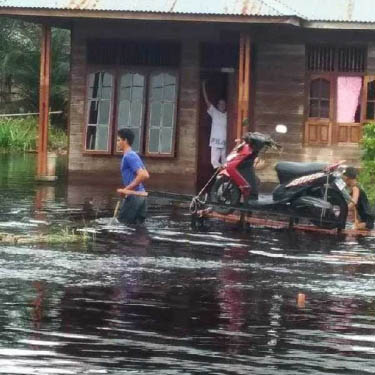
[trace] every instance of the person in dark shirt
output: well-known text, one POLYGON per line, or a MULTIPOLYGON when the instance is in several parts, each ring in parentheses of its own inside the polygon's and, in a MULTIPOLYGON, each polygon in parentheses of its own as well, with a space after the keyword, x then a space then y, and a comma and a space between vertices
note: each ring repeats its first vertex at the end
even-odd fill
POLYGON ((119 211, 118 220, 123 223, 130 224, 141 224, 145 221, 147 209, 146 200, 145 196, 126 194, 130 191, 135 191, 140 193, 145 192, 143 182, 149 178, 149 174, 137 153, 133 151, 131 147, 134 140, 134 134, 132 130, 123 128, 119 130, 118 133, 117 146, 123 153, 121 164, 121 169, 122 179, 124 187, 117 189, 117 192, 126 196, 119 211))
POLYGON ((364 229, 370 230, 374 228, 374 215, 372 211, 369 203, 368 198, 365 192, 359 184, 357 180, 357 170, 353 167, 347 167, 343 175, 344 180, 349 190, 351 197, 351 201, 348 206, 350 211, 354 211, 356 220, 354 228, 359 230, 364 229))

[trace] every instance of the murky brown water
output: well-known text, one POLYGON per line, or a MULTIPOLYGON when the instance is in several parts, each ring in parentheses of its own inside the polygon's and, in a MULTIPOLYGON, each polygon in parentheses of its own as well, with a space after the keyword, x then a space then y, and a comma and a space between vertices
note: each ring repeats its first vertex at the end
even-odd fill
MULTIPOLYGON (((85 230, 96 230, 95 240, 85 244, 14 246, 0 245, 0 374, 293 374, 373 374, 375 370, 375 239, 355 238, 340 239, 333 237, 257 229, 245 234, 218 223, 211 223, 204 233, 191 230, 188 210, 173 208, 169 201, 152 200, 147 228, 137 231, 120 225, 108 226, 110 211, 101 213, 108 217, 85 221, 85 230)), ((54 187, 44 187, 33 183, 34 158, 0 156, 0 197, 2 204, 0 216, 0 232, 26 233, 45 231, 54 227, 63 228, 75 222, 82 226, 82 206, 68 206, 66 202, 66 186, 61 181, 54 187)))

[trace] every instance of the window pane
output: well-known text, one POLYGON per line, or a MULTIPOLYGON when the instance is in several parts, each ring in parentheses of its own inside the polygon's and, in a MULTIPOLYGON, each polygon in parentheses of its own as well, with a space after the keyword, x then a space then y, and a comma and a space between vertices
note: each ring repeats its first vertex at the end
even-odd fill
POLYGON ((154 101, 161 101, 162 99, 162 90, 164 89, 160 88, 153 88, 151 94, 151 100, 154 101))
POLYGON ((108 124, 109 122, 110 103, 110 101, 102 101, 100 102, 99 119, 99 124, 108 124))
POLYGON ((163 85, 163 75, 161 72, 160 74, 154 75, 152 76, 151 80, 151 84, 152 88, 158 87, 162 87, 163 85))
POLYGON ((160 152, 163 153, 171 153, 172 151, 173 131, 171 128, 163 128, 162 130, 161 128, 160 141, 161 146, 160 148, 160 152))
POLYGON ((152 153, 158 153, 159 151, 159 134, 160 130, 158 129, 150 129, 149 135, 150 133, 149 144, 149 152, 152 153))
POLYGON ((132 132, 133 131, 135 136, 134 141, 132 147, 133 150, 137 152, 140 152, 140 128, 132 128, 132 132))
POLYGON ((140 127, 142 123, 142 103, 140 102, 133 102, 131 105, 131 118, 130 122, 131 126, 138 127, 140 127))
POLYGON ((96 101, 91 101, 89 105, 89 117, 88 124, 97 124, 98 114, 98 102, 96 101))
POLYGON ((103 87, 102 90, 101 98, 104 99, 109 99, 111 98, 112 88, 110 87, 103 87))
POLYGON ((174 75, 167 73, 165 73, 164 76, 164 85, 175 85, 176 83, 176 77, 174 75))
POLYGON ((102 84, 103 86, 107 86, 111 87, 112 85, 112 78, 111 74, 107 73, 101 73, 102 75, 102 84))
POLYGON ((367 95, 367 100, 375 100, 375 81, 370 81, 369 83, 368 81, 367 90, 368 90, 367 95))
POLYGON ((135 100, 143 101, 143 87, 133 87, 132 92, 132 98, 133 102, 135 100))
POLYGON ((161 119, 161 114, 162 106, 160 102, 155 102, 151 104, 150 115, 150 123, 151 127, 160 127, 161 119))
POLYGON ((96 129, 96 126, 88 126, 87 129, 86 145, 86 149, 90 150, 94 150, 95 148, 96 129))
POLYGON ((317 80, 313 80, 310 85, 310 98, 319 98, 320 96, 320 79, 315 79, 317 80))
POLYGON ((366 115, 366 119, 375 119, 375 103, 373 102, 367 102, 366 115))
POLYGON ((175 86, 173 85, 169 85, 171 86, 166 86, 164 87, 164 91, 163 96, 165 101, 174 101, 175 99, 175 86))
POLYGON ((129 125, 130 113, 130 102, 128 101, 121 101, 119 105, 118 114, 118 127, 121 128, 125 127, 129 125))
POLYGON ((321 82, 321 89, 320 94, 321 92, 321 98, 329 99, 330 97, 330 82, 326 80, 322 79, 321 82))
POLYGON ((120 100, 129 100, 130 102, 131 98, 131 88, 129 87, 125 88, 122 88, 120 94, 120 100))
POLYGON ((137 73, 133 75, 133 85, 136 86, 144 86, 144 76, 140 74, 137 73))
POLYGON ((319 100, 317 99, 311 99, 310 102, 310 106, 309 117, 319 117, 319 100))
POLYGON ((95 150, 105 151, 107 150, 108 134, 108 126, 106 125, 98 125, 97 128, 97 134, 96 139, 95 150))
POLYGON ((121 79, 121 87, 131 87, 132 85, 132 75, 131 73, 127 73, 123 75, 121 79))
POLYGON ((172 103, 165 103, 163 106, 163 119, 162 126, 165 127, 173 127, 174 121, 174 104, 172 103))
POLYGON ((322 100, 320 103, 320 113, 319 117, 322 118, 329 118, 329 101, 327 100, 322 100))

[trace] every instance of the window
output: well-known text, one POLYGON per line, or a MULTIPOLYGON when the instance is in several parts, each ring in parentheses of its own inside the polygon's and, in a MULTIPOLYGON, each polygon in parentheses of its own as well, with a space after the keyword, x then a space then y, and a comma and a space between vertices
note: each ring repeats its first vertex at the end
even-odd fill
POLYGON ((128 72, 121 75, 119 79, 118 107, 117 112, 117 129, 125 128, 129 128, 135 133, 135 139, 132 147, 135 152, 142 152, 143 137, 142 137, 144 125, 145 90, 145 76, 143 73, 135 72, 128 72))
POLYGON ((88 80, 86 142, 85 152, 107 154, 119 152, 116 147, 117 129, 128 128, 134 132, 135 138, 132 148, 136 152, 150 156, 174 156, 178 91, 178 76, 176 70, 144 69, 120 70, 116 75, 104 71, 89 73, 88 80), (117 86, 116 93, 112 89, 117 86))
POLYGON ((105 72, 96 72, 89 75, 87 113, 86 149, 87 150, 109 152, 110 128, 110 120, 112 108, 113 76, 109 73, 105 72))
POLYGON ((365 120, 374 121, 375 119, 375 77, 366 77, 366 81, 365 88, 366 92, 365 99, 364 107, 365 105, 365 120))
POLYGON ((309 104, 309 118, 330 118, 330 80, 322 78, 318 78, 311 81, 310 85, 309 104))
POLYGON ((148 124, 148 131, 147 154, 171 154, 173 151, 173 140, 175 131, 175 127, 177 86, 177 78, 175 74, 165 73, 153 73, 150 78, 149 102, 150 104, 148 124))
POLYGON ((375 116, 375 84, 368 83, 367 87, 368 95, 367 102, 365 103, 366 92, 365 75, 367 60, 367 48, 360 46, 343 46, 311 45, 306 47, 306 69, 308 74, 307 99, 308 106, 306 111, 307 119, 305 126, 305 142, 309 144, 355 143, 359 142, 361 131, 361 121, 364 116, 375 116))
POLYGON ((135 138, 132 148, 137 152, 148 156, 165 157, 174 157, 178 93, 178 68, 180 64, 181 50, 179 43, 172 41, 138 41, 114 39, 88 39, 86 53, 86 61, 90 70, 87 77, 86 122, 85 133, 84 152, 91 154, 115 154, 120 152, 117 148, 117 130, 124 128, 129 128, 134 132, 135 138))
POLYGON ((339 76, 337 79, 337 110, 336 119, 338 123, 360 123, 360 98, 363 81, 362 77, 352 76, 339 76))

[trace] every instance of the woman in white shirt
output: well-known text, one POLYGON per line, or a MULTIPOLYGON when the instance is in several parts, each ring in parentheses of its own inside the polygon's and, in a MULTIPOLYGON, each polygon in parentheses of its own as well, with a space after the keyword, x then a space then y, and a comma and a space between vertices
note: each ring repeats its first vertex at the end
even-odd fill
POLYGON ((221 99, 218 102, 216 107, 210 102, 207 95, 206 87, 206 83, 207 82, 203 81, 202 86, 203 96, 207 106, 207 112, 210 116, 212 120, 210 140, 209 145, 211 148, 211 163, 214 169, 221 167, 225 163, 226 157, 226 150, 227 128, 227 119, 226 104, 225 100, 221 99))

